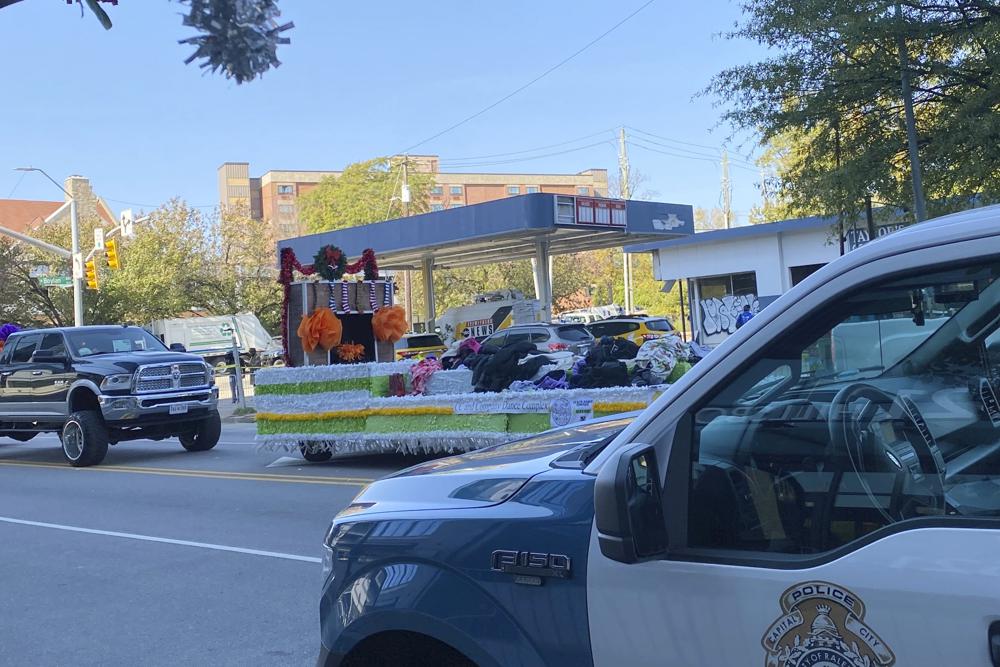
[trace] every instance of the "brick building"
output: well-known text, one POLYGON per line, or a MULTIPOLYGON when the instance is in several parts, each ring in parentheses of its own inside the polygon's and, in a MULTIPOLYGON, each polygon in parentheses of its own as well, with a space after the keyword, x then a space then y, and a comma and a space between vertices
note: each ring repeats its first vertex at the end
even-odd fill
MULTIPOLYGON (((537 192, 592 196, 608 196, 608 174, 606 169, 590 169, 574 174, 502 173, 453 173, 440 171, 438 156, 409 156, 411 168, 435 174, 435 182, 429 198, 431 210, 440 210, 537 192)), ((249 163, 227 162, 218 168, 220 203, 224 206, 248 206, 254 218, 267 220, 272 224, 277 238, 288 238, 301 235, 304 231, 298 219, 297 198, 315 187, 323 177, 340 175, 340 171, 268 171, 259 177, 250 177, 249 163)))

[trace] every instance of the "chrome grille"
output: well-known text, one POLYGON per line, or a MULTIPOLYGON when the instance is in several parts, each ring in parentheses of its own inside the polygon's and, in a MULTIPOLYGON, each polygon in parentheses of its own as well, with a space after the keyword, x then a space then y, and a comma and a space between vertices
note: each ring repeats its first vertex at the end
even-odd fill
POLYGON ((206 366, 198 362, 184 362, 177 364, 159 364, 140 367, 136 379, 136 393, 141 394, 202 387, 208 386, 206 379, 206 366))

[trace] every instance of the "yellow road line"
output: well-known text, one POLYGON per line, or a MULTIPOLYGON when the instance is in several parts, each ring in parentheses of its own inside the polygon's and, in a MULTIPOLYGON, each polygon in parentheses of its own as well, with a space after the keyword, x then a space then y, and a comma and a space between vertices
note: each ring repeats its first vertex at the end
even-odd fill
POLYGON ((347 485, 364 486, 375 480, 365 478, 287 475, 258 473, 155 468, 132 466, 101 465, 83 468, 73 468, 67 464, 5 460, 0 460, 0 466, 14 466, 88 471, 130 473, 200 478, 240 480, 306 484, 347 485))

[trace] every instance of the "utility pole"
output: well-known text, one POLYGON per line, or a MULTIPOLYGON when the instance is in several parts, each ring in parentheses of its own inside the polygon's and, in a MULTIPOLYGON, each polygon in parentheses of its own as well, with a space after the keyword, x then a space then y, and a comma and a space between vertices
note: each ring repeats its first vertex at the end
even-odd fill
POLYGON ((70 206, 71 228, 71 251, 72 275, 74 302, 74 326, 83 326, 83 305, 84 271, 82 254, 80 253, 79 232, 79 224, 76 198, 42 169, 33 167, 19 167, 14 170, 27 172, 32 171, 40 173, 62 191, 69 200, 70 206))
POLYGON ((721 200, 723 210, 726 230, 732 227, 732 187, 729 172, 729 162, 727 149, 723 148, 721 152, 721 169, 722 173, 721 188, 721 200))
POLYGON ((922 178, 915 122, 906 37, 902 30, 905 24, 900 4, 897 0, 895 4, 895 11, 897 22, 897 40, 901 73, 901 83, 910 163, 915 215, 916 222, 920 222, 926 219, 926 212, 922 182, 922 178))
MULTIPOLYGON (((623 125, 620 129, 619 140, 619 168, 620 194, 621 198, 627 201, 631 198, 630 178, 625 129, 623 125)), ((632 296, 633 292, 631 259, 629 254, 623 251, 624 308, 627 314, 634 312, 632 296)))
MULTIPOLYGON (((411 270, 407 269, 403 272, 405 298, 404 299, 404 307, 407 323, 409 323, 410 329, 413 330, 413 290, 411 270)), ((409 213, 410 193, 408 183, 408 158, 404 155, 402 165, 402 174, 401 199, 403 216, 408 217, 409 213)))

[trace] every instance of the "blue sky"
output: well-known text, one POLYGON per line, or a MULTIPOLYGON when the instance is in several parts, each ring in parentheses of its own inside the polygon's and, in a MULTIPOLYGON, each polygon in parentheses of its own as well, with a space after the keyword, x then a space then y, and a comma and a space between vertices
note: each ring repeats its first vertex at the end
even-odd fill
MULTIPOLYGON (((282 0, 283 20, 295 21, 290 44, 279 51, 283 66, 244 86, 182 63, 192 49, 176 41, 193 33, 180 24, 181 5, 168 0, 124 0, 107 10, 116 26, 106 33, 89 13, 53 0, 27 0, 0 11, 0 54, 4 63, 4 98, 0 106, 0 197, 57 199, 59 193, 39 175, 12 171, 16 166, 38 165, 58 179, 73 172, 86 175, 115 208, 150 208, 176 195, 206 208, 217 204, 216 168, 224 161, 249 161, 254 176, 270 169, 337 169, 350 162, 401 151, 495 101, 577 50, 644 2, 580 0, 509 0, 499 3, 440 0, 433 2, 314 0, 282 0)), ((659 0, 568 64, 479 118, 410 152, 439 154, 443 160, 523 151, 568 142, 552 148, 479 162, 541 156, 537 159, 464 169, 468 171, 574 172, 593 167, 618 168, 612 129, 624 124, 648 134, 631 133, 644 148, 630 148, 631 164, 649 178, 643 188, 657 192, 655 199, 707 207, 719 204, 718 164, 657 153, 704 154, 723 143, 730 131, 716 126, 719 113, 711 99, 692 97, 722 68, 761 56, 758 47, 717 37, 739 18, 738 4, 724 0, 704 0, 698 4, 659 0)), ((758 200, 756 171, 733 166, 733 208, 743 216, 758 200)), ((746 156, 753 142, 731 148, 746 156)))

